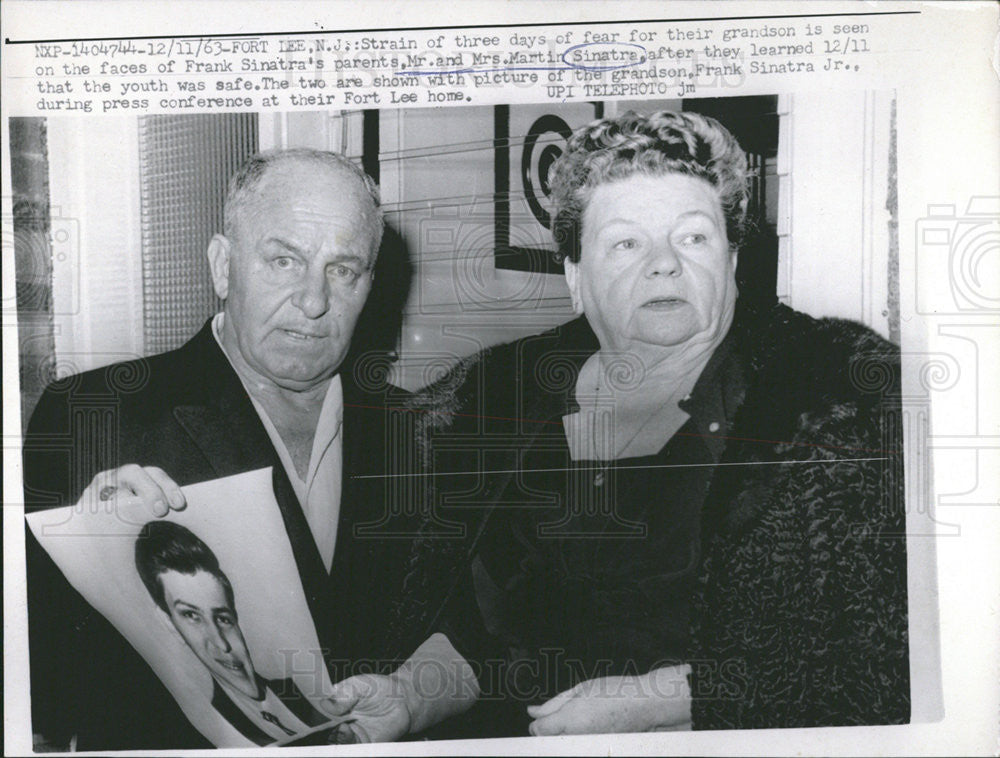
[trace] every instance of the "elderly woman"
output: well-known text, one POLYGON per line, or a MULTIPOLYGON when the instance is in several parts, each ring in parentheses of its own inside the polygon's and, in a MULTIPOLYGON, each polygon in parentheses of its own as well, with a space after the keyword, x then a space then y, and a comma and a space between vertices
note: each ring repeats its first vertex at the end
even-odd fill
POLYGON ((486 626, 503 645, 504 666, 494 685, 525 719, 518 729, 534 734, 899 723, 909 718, 905 551, 897 351, 864 326, 835 319, 816 320, 775 303, 755 305, 738 300, 735 271, 747 215, 746 157, 734 139, 717 121, 691 113, 662 112, 600 120, 575 132, 554 171, 554 229, 577 319, 550 332, 482 351, 418 396, 424 463, 433 473, 434 527, 447 534, 447 521, 461 523, 469 537, 463 543, 486 626))

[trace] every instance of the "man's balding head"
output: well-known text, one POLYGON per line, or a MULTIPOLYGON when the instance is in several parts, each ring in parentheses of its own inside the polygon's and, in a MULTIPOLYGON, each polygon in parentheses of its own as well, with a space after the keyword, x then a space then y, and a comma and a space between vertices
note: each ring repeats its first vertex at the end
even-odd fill
POLYGON ((242 220, 260 198, 260 190, 268 176, 279 170, 305 174, 320 171, 341 177, 345 184, 345 191, 353 191, 365 194, 370 198, 372 209, 370 224, 375 254, 377 253, 384 230, 384 222, 380 208, 380 195, 378 187, 372 178, 346 157, 337 153, 306 148, 264 150, 249 158, 231 178, 224 207, 224 234, 232 239, 236 236, 242 220))

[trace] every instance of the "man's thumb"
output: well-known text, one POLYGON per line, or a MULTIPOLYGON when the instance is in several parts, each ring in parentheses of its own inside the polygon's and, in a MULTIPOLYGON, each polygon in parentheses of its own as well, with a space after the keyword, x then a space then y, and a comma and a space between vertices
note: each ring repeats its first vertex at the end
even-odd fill
POLYGON ((321 702, 321 706, 326 713, 333 717, 344 716, 352 710, 359 700, 359 694, 354 688, 339 686, 334 687, 331 697, 326 698, 321 702))

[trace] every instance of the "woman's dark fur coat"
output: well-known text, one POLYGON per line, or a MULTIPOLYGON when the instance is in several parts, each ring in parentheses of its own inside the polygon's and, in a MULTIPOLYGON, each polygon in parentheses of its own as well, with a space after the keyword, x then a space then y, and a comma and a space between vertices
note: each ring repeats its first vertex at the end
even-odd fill
MULTIPOLYGON (((692 605, 692 715, 695 729, 748 728, 903 723, 909 719, 905 522, 898 350, 868 329, 850 321, 811 318, 781 305, 760 308, 738 307, 734 327, 736 354, 743 371, 745 392, 703 509, 702 570, 692 605)), ((416 396, 413 407, 424 465, 441 474, 450 456, 434 452, 446 438, 452 449, 467 434, 509 435, 519 429, 515 418, 532 418, 531 402, 552 389, 535 371, 544 339, 532 338, 489 349, 460 363, 446 377, 416 396), (517 388, 509 393, 489 388, 517 388)), ((471 563, 478 535, 489 526, 489 505, 507 483, 486 477, 475 496, 485 508, 445 513, 438 502, 425 524, 429 534, 448 531, 442 521, 463 522, 462 539, 426 539, 412 557, 411 583, 453 581, 455 588, 468 585, 457 578, 471 563)), ((427 494, 433 498, 433 477, 426 478, 427 494)), ((503 468, 494 456, 489 469, 503 468)))

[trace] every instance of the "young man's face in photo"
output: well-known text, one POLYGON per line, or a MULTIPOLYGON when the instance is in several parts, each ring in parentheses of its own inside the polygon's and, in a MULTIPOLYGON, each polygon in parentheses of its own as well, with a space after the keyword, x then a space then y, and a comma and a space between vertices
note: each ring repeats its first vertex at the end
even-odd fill
POLYGON ((255 700, 261 696, 249 652, 239 626, 236 612, 230 602, 223 584, 216 576, 204 570, 190 575, 168 570, 159 576, 172 623, 190 648, 215 677, 255 700))

